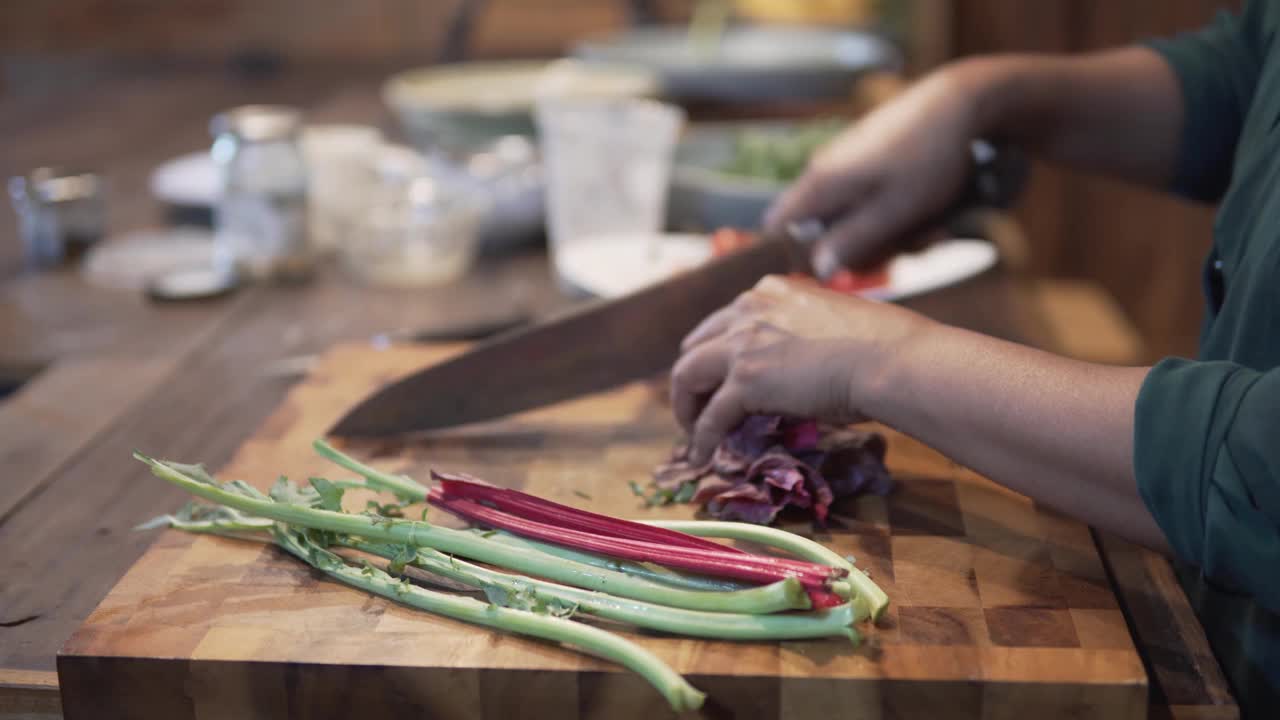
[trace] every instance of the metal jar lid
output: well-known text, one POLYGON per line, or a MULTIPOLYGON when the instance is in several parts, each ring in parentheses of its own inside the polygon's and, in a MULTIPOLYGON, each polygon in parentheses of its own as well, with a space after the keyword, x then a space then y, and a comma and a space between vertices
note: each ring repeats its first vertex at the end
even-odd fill
POLYGON ((293 138, 300 132, 302 124, 302 113, 297 109, 289 106, 271 105, 247 105, 228 110, 215 116, 210 123, 210 131, 215 136, 232 134, 248 142, 269 142, 293 138))
POLYGON ((100 177, 92 173, 71 171, 67 169, 55 167, 40 167, 23 176, 14 177, 10 181, 10 192, 15 201, 35 201, 47 205, 67 203, 76 201, 97 199, 102 189, 102 182, 100 177))

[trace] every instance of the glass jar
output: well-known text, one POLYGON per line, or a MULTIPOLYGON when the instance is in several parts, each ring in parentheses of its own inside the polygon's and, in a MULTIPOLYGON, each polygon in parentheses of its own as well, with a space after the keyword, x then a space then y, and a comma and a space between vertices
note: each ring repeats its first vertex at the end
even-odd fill
POLYGON ((15 177, 10 180, 9 189, 19 221, 19 231, 23 240, 27 267, 33 269, 49 268, 66 261, 79 261, 101 238, 105 225, 105 195, 103 179, 97 175, 50 167, 41 167, 24 176, 15 177))
POLYGON ((235 108, 217 116, 210 127, 215 138, 211 154, 220 171, 222 193, 215 210, 215 231, 220 258, 251 279, 281 282, 295 282, 311 278, 316 260, 309 243, 307 206, 308 180, 306 164, 300 144, 301 113, 290 107, 255 105, 235 108))

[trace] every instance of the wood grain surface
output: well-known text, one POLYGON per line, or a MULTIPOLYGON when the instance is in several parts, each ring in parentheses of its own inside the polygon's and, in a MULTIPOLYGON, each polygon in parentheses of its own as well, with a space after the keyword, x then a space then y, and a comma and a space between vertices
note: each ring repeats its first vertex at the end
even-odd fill
MULTIPOLYGON (((900 435, 890 434, 890 463, 900 487, 889 499, 867 497, 840 505, 835 527, 817 539, 856 558, 892 597, 892 609, 859 650, 837 641, 738 644, 635 635, 711 697, 706 714, 751 717, 805 716, 857 710, 860 717, 1001 718, 1036 712, 1038 718, 1144 718, 1147 712, 1147 678, 1088 529, 1007 491, 900 435)), ((332 583, 275 549, 244 542, 166 532, 110 593, 64 647, 57 664, 67 718, 304 717, 390 717, 408 710, 440 717, 564 716, 645 717, 668 714, 661 698, 633 674, 550 644, 499 634, 402 607, 332 583)), ((422 477, 430 466, 463 470, 562 502, 625 516, 689 516, 690 507, 643 510, 625 483, 644 480, 677 438, 660 385, 642 383, 488 424, 462 428, 409 445, 358 448, 381 465, 422 477)), ((308 446, 350 403, 374 387, 432 359, 432 350, 342 348, 332 353, 239 451, 222 474, 265 486, 282 473, 298 477, 332 471, 308 446)), ((139 465, 138 485, 158 487, 139 465)), ((199 447, 189 446, 184 460, 198 460, 199 447)), ((452 522, 437 510, 435 522, 452 522)))

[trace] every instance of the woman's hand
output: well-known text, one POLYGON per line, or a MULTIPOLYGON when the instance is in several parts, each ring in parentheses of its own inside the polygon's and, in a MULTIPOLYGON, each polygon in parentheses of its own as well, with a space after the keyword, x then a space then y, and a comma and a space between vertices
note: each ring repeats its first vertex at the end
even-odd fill
POLYGON ((776 414, 841 423, 872 419, 912 436, 998 482, 1085 521, 1166 553, 1169 547, 1138 492, 1132 462, 1136 396, 1149 368, 1092 365, 934 322, 903 308, 827 291, 811 282, 771 276, 707 319, 686 338, 672 375, 672 404, 678 420, 690 433, 690 460, 705 462, 725 435, 750 414, 776 414))
POLYGON ((961 190, 971 166, 970 143, 979 133, 976 103, 978 92, 962 71, 945 69, 923 79, 901 95, 880 106, 813 155, 806 171, 779 199, 766 215, 766 229, 776 232, 792 222, 821 219, 829 228, 813 249, 812 263, 818 275, 827 278, 842 266, 861 267, 877 262, 921 223, 945 209, 961 190))
POLYGON ((713 314, 686 337, 672 375, 672 402, 677 419, 691 433, 690 452, 695 463, 706 459, 722 438, 749 413, 776 414, 849 423, 863 419, 858 390, 882 374, 882 363, 897 342, 928 321, 907 310, 825 290, 811 282, 769 276, 730 305, 713 314))
POLYGON ((970 169, 972 140, 983 135, 1010 140, 1047 161, 1161 188, 1168 187, 1176 166, 1185 111, 1177 78, 1163 58, 1148 48, 1130 47, 1078 56, 1014 55, 969 58, 952 63, 930 74, 847 129, 842 135, 815 153, 805 173, 779 199, 766 215, 766 229, 776 233, 795 221, 820 220, 830 228, 813 249, 813 268, 827 277, 843 266, 867 267, 891 252, 898 241, 914 241, 913 235, 951 203, 960 192, 970 169))

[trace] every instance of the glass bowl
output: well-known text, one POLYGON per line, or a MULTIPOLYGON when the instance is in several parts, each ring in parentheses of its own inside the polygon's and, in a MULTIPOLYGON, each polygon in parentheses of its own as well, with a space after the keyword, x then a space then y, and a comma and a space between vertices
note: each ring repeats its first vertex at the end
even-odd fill
POLYGON ((394 287, 430 287, 454 282, 469 270, 477 253, 481 227, 490 203, 482 189, 460 177, 433 170, 427 165, 417 167, 407 166, 399 156, 392 159, 395 168, 383 174, 362 217, 357 221, 351 238, 342 251, 345 267, 361 281, 371 285, 394 287))

